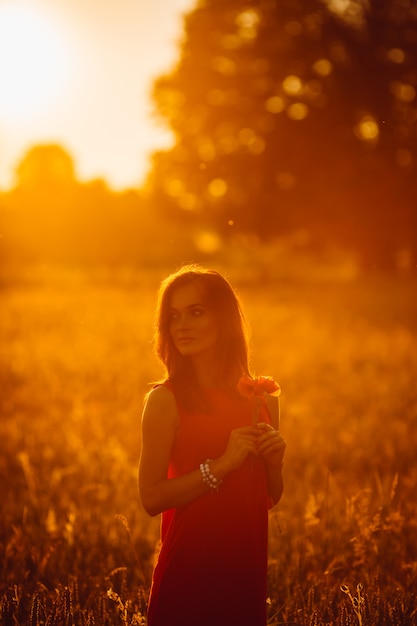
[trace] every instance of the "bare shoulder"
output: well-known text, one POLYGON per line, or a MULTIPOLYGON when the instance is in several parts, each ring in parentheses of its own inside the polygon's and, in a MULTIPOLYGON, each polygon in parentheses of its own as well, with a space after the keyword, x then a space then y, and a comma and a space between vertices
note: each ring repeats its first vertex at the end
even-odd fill
POLYGON ((165 385, 162 384, 155 387, 151 390, 147 396, 145 406, 147 408, 151 408, 154 410, 176 410, 176 403, 174 395, 172 391, 165 385))
POLYGON ((155 425, 174 426, 176 427, 178 422, 178 412, 175 397, 171 390, 164 385, 159 385, 151 390, 147 396, 146 399, 142 418, 144 426, 151 424, 155 425))

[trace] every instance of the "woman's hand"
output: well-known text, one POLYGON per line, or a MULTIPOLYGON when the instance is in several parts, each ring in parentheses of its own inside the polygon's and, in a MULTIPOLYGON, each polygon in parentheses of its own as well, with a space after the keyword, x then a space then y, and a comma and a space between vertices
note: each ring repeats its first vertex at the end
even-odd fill
POLYGON ((223 467, 227 468, 227 472, 239 468, 249 453, 257 454, 257 443, 259 435, 259 430, 257 426, 244 426, 231 431, 225 451, 221 458, 221 460, 223 467))
POLYGON ((263 458, 268 465, 276 467, 281 467, 283 462, 284 452, 285 454, 286 443, 279 432, 270 425, 262 422, 256 425, 258 431, 257 444, 257 454, 263 458))

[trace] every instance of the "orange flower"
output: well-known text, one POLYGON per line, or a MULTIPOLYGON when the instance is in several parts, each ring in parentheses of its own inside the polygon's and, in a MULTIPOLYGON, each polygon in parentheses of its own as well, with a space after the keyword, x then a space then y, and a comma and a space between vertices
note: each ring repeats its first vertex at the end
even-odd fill
POLYGON ((280 387, 272 377, 259 376, 255 378, 251 378, 248 376, 242 376, 238 382, 237 389, 240 394, 249 399, 252 405, 252 423, 257 424, 259 419, 260 409, 261 406, 266 404, 265 394, 273 394, 276 396, 280 396, 280 387))
POLYGON ((240 394, 248 398, 252 398, 256 397, 259 398, 263 397, 264 393, 271 394, 278 396, 280 395, 280 386, 272 377, 260 376, 253 379, 248 376, 242 376, 238 382, 237 389, 240 394))

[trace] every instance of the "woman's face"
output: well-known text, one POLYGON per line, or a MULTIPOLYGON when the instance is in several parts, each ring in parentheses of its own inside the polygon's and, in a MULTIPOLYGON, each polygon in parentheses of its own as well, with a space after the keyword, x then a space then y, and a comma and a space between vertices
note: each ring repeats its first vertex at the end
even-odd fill
POLYGON ((170 320, 170 333, 176 348, 182 355, 192 357, 213 352, 218 339, 218 324, 213 311, 204 301, 202 288, 196 280, 174 290, 172 294, 169 308, 170 320))

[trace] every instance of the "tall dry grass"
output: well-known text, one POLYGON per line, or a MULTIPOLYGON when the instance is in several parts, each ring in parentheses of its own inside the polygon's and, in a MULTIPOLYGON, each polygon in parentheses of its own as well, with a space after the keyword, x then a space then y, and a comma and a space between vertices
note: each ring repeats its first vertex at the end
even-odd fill
MULTIPOLYGON (((137 466, 140 448, 140 416, 143 396, 150 382, 162 374, 152 351, 152 315, 159 275, 141 274, 102 280, 76 275, 49 274, 44 281, 9 284, 0 292, 0 405, 2 429, 0 467, 1 486, 0 567, 1 620, 5 624, 143 624, 147 593, 158 536, 158 520, 149 518, 142 510, 137 491, 137 466)), ((409 280, 369 277, 346 283, 240 284, 239 289, 253 332, 253 365, 256 372, 275 376, 282 386, 282 430, 287 441, 284 498, 270 518, 269 624, 391 626, 417 624, 417 481, 415 457, 417 442, 417 304, 415 285, 409 280)))

